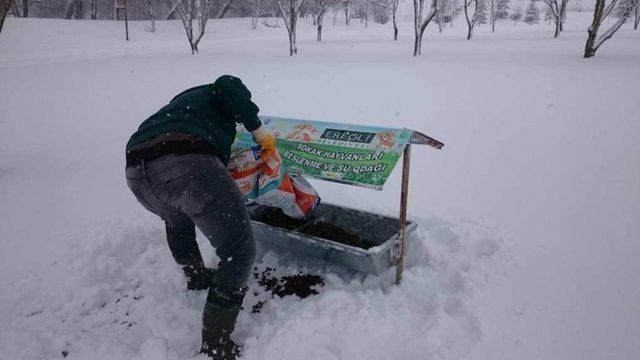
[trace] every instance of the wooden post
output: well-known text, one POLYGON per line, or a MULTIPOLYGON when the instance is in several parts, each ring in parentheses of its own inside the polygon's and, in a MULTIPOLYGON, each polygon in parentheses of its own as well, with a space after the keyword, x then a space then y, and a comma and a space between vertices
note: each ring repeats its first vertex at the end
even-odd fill
POLYGON ((396 284, 400 283, 402 277, 404 257, 404 253, 405 251, 404 246, 406 234, 407 210, 408 196, 408 187, 409 177, 411 144, 410 143, 405 146, 403 157, 402 178, 401 189, 401 196, 399 222, 399 231, 396 246, 397 251, 396 256, 396 284))

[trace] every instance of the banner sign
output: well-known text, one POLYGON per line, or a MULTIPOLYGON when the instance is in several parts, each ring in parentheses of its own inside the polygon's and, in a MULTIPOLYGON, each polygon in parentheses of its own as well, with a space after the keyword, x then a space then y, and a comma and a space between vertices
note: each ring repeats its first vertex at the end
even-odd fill
MULTIPOLYGON (((276 138, 276 146, 286 168, 289 172, 315 178, 381 190, 411 137, 413 131, 406 129, 398 129, 283 118, 260 116, 261 120, 266 129, 272 132, 276 138)), ((243 127, 239 125, 234 148, 247 148, 255 145, 250 134, 243 127)))

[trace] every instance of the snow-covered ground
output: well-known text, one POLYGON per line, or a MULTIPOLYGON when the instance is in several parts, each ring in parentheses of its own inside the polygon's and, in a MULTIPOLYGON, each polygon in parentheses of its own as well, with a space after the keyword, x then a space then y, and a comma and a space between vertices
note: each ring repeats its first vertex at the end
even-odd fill
MULTIPOLYGON (((0 359, 189 359, 197 356, 204 293, 189 293, 164 241, 162 223, 138 204, 124 183, 124 144, 138 123, 180 91, 227 73, 240 76, 252 91, 263 114, 419 129, 447 143, 443 150, 413 149, 409 211, 420 226, 401 287, 391 286, 391 275, 346 281, 330 273, 321 294, 304 299, 271 299, 260 315, 242 311, 234 337, 245 346, 245 359, 640 359, 640 240, 640 31, 624 28, 590 60, 581 59, 590 13, 570 13, 567 31, 553 40, 551 26, 501 23, 494 34, 485 26, 478 29, 474 41, 466 41, 462 19, 441 35, 430 25, 420 58, 411 57, 411 23, 402 23, 400 41, 392 42, 390 25, 326 25, 322 44, 314 42, 314 28, 305 21, 300 26, 298 57, 288 58, 285 28, 249 30, 249 19, 211 21, 197 57, 190 55, 179 22, 158 22, 158 33, 145 32, 145 22, 130 23, 132 41, 124 43, 122 23, 8 18, 0 38, 0 359)), ((391 214, 398 212, 398 170, 382 192, 313 181, 324 200, 391 214)), ((270 253, 258 266, 274 266, 283 260, 270 253)), ((214 263, 212 248, 200 239, 208 264, 214 263)), ((281 264, 278 272, 296 272, 299 266, 281 264)), ((251 291, 244 304, 248 309, 258 300, 251 291)))

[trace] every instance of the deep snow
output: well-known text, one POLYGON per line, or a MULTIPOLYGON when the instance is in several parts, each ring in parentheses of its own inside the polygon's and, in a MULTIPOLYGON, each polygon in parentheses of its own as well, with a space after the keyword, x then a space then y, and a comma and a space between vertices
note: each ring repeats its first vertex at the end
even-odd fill
MULTIPOLYGON (((8 19, 0 38, 0 272, 0 359, 70 358, 75 359, 181 359, 194 357, 199 344, 200 314, 205 294, 188 293, 164 242, 161 222, 138 205, 123 181, 123 145, 139 122, 184 88, 212 80, 224 73, 237 74, 248 84, 263 114, 419 129, 445 142, 445 150, 413 149, 409 208, 420 227, 402 286, 390 286, 392 275, 345 281, 330 273, 320 294, 300 301, 290 298, 271 300, 259 315, 242 312, 235 337, 245 345, 246 359, 604 359, 635 359, 640 357, 640 289, 637 285, 640 249, 640 32, 625 27, 590 60, 581 59, 589 13, 571 13, 567 32, 552 40, 552 27, 500 24, 495 34, 482 26, 473 41, 465 41, 463 22, 439 35, 431 26, 420 58, 411 58, 410 23, 401 24, 402 39, 392 43, 390 26, 352 24, 349 28, 326 21, 324 42, 316 45, 312 25, 302 22, 298 57, 288 58, 285 30, 262 27, 252 33, 248 19, 211 21, 199 55, 191 57, 178 22, 159 22, 159 33, 144 32, 145 22, 131 22, 132 42, 124 43, 121 24, 106 22, 8 19)), ((312 181, 325 200, 391 214, 397 211, 399 175, 397 170, 383 193, 312 181)), ((284 260, 269 254, 259 266, 272 266, 284 260)), ((214 262, 211 248, 200 239, 208 264, 214 262)), ((300 265, 280 265, 279 272, 296 272, 300 265)), ((252 293, 244 303, 249 308, 257 299, 252 293)))

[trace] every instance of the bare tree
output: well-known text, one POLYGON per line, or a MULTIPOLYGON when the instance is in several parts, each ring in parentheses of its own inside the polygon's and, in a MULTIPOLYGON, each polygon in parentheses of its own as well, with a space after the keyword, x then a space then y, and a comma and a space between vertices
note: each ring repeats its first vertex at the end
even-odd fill
POLYGON ((495 27, 497 20, 505 19, 508 18, 509 12, 509 0, 490 0, 490 14, 489 12, 490 20, 489 18, 492 29, 492 32, 495 32, 495 27))
POLYGON ((65 19, 70 19, 73 17, 78 15, 78 7, 81 1, 77 0, 67 0, 66 6, 65 9, 65 19))
POLYGON ((394 32, 394 40, 398 40, 397 14, 399 1, 400 0, 372 0, 373 4, 384 8, 388 10, 392 16, 392 21, 394 32))
POLYGON ((417 56, 421 54, 422 37, 425 30, 428 25, 433 19, 436 13, 438 0, 431 0, 431 6, 429 12, 425 14, 426 9, 425 2, 428 0, 413 0, 414 8, 414 34, 415 32, 414 51, 413 56, 417 56))
POLYGON ((567 7, 569 0, 561 0, 560 7, 559 29, 561 33, 564 29, 564 23, 566 19, 567 11, 567 7))
MULTIPOLYGON (((223 3, 217 15, 213 16, 213 18, 223 18, 226 14, 232 7, 234 0, 230 0, 227 2, 223 3)), ((171 6, 172 0, 168 0, 171 7, 169 11, 164 18, 168 20, 178 11, 178 7, 184 0, 178 0, 171 6)), ((210 11, 212 7, 210 3, 209 9, 210 11)), ((212 4, 212 0, 208 1, 212 4)))
POLYGON ((289 42, 290 56, 297 54, 296 37, 297 21, 299 17, 301 7, 302 7, 306 0, 275 0, 278 6, 288 32, 289 42))
MULTIPOLYGON (((11 0, 8 5, 12 12, 15 17, 19 17, 28 18, 30 9, 32 5, 41 3, 41 1, 27 0, 11 0)), ((3 4, 4 6, 4 1, 3 4)))
POLYGON ((342 0, 344 9, 345 19, 345 25, 349 25, 350 24, 351 12, 350 10, 351 2, 350 0, 342 0))
POLYGON ((508 18, 514 22, 514 26, 516 25, 518 21, 522 20, 523 16, 522 9, 521 7, 517 7, 514 11, 508 18))
POLYGON ((319 43, 322 39, 322 35, 323 19, 330 1, 331 0, 314 0, 313 4, 314 12, 314 22, 317 27, 317 40, 319 43))
POLYGON ((224 18, 227 12, 232 9, 233 4, 234 0, 229 0, 223 4, 215 18, 219 19, 224 18))
POLYGON ((629 1, 620 14, 618 19, 603 33, 598 38, 598 30, 603 21, 610 15, 618 0, 612 0, 609 4, 605 6, 606 0, 596 0, 596 4, 594 10, 594 16, 592 24, 588 29, 588 38, 585 47, 584 58, 589 58, 593 57, 598 49, 604 42, 612 37, 626 21, 631 15, 635 8, 639 6, 640 0, 635 0, 629 1))
POLYGON ((172 6, 170 0, 169 3, 171 6, 171 8, 165 17, 165 21, 166 20, 172 19, 171 18, 176 11, 178 6, 180 3, 180 1, 176 1, 172 6))
POLYGON ((370 12, 369 7, 369 1, 371 0, 364 0, 365 3, 364 8, 364 14, 365 28, 368 28, 369 12, 370 12))
POLYGON ((263 1, 261 0, 250 0, 251 8, 252 6, 251 17, 251 29, 256 31, 258 22, 258 18, 261 14, 263 1))
POLYGON ((394 40, 397 40, 398 38, 397 16, 397 15, 399 4, 399 0, 392 0, 390 1, 391 5, 391 8, 392 20, 394 31, 394 40))
POLYGON ((472 39, 474 27, 478 18, 478 0, 464 0, 463 7, 465 16, 468 27, 467 40, 472 39), (471 4, 474 4, 473 15, 469 18, 469 8, 471 4))
POLYGON ((180 16, 191 50, 192 54, 198 53, 198 45, 204 34, 208 17, 209 10, 211 6, 212 0, 177 0, 176 8, 180 16), (194 36, 194 30, 193 23, 195 19, 197 22, 197 32, 194 36))
MULTIPOLYGON (((616 18, 619 18, 624 15, 624 13, 629 2, 631 2, 634 0, 619 0, 614 10, 613 11, 616 18)), ((634 10, 631 15, 634 26, 634 30, 637 30, 640 19, 640 5, 634 6, 634 10)))
POLYGON ((566 9, 568 0, 541 0, 549 7, 549 12, 555 24, 554 38, 558 37, 563 28, 563 22, 566 15, 566 9))
POLYGON ((6 19, 6 14, 8 13, 11 6, 12 0, 0 0, 0 33, 1 33, 4 23, 5 17, 6 19))
POLYGON ((434 19, 435 22, 438 26, 438 32, 441 33, 443 32, 444 16, 446 12, 447 2, 448 4, 449 0, 440 0, 438 1, 438 5, 434 19))
POLYGON ((91 0, 90 18, 95 21, 98 17, 98 0, 91 0))
POLYGON ((528 6, 524 15, 523 20, 526 23, 530 25, 539 23, 540 17, 539 10, 536 4, 536 0, 530 0, 529 6, 528 6))
POLYGON ((489 5, 488 7, 489 15, 489 24, 490 24, 492 28, 492 32, 495 32, 495 25, 497 10, 497 0, 487 0, 489 5))
POLYGON ((156 30, 155 21, 155 17, 152 4, 152 0, 148 0, 148 8, 150 20, 150 26, 149 31, 151 32, 155 32, 156 30))
POLYGON ((456 0, 439 0, 438 3, 434 20, 438 26, 439 32, 442 33, 444 28, 447 23, 452 23, 453 19, 458 11, 457 4, 456 0))
POLYGON ((10 3, 10 8, 11 12, 14 17, 20 17, 20 14, 16 4, 15 1, 12 0, 8 3, 10 3))

